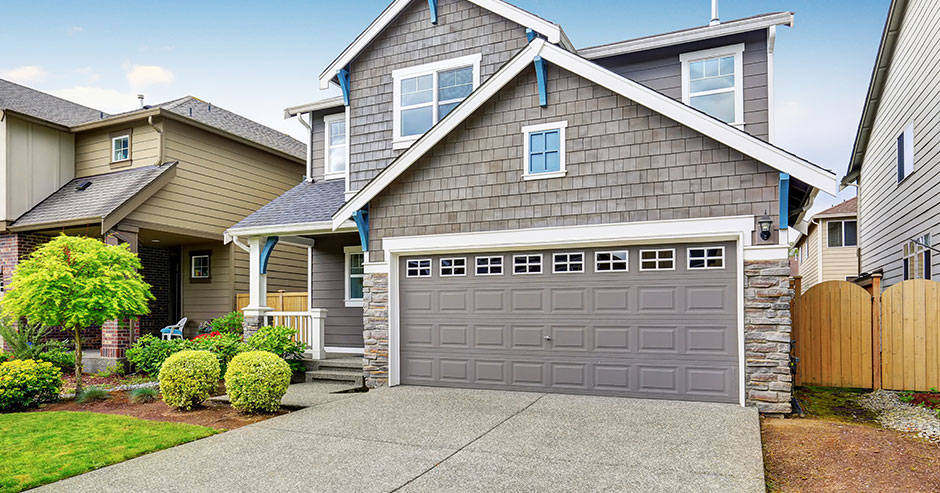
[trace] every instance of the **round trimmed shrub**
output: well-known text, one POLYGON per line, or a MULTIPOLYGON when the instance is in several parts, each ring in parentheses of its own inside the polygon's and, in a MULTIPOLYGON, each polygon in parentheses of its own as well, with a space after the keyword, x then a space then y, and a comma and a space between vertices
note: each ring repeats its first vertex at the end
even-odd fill
POLYGON ((169 405, 180 409, 189 410, 206 400, 217 387, 220 375, 218 359, 211 352, 203 351, 185 350, 173 354, 164 361, 159 371, 160 388, 164 401, 169 405))
POLYGON ((250 351, 236 355, 229 364, 225 377, 226 389, 233 407, 241 411, 250 412, 262 411, 273 412, 279 409, 281 399, 286 392, 290 382, 292 371, 289 365, 280 357, 273 353, 265 351, 250 351))
POLYGON ((42 402, 57 399, 63 384, 60 370, 51 363, 32 360, 26 360, 13 360, 0 364, 0 411, 10 411, 34 406, 42 402))

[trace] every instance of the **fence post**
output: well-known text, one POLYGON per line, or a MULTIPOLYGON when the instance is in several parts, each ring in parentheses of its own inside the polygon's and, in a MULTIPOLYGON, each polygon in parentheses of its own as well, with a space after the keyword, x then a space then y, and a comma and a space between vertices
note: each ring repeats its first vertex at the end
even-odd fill
POLYGON ((792 285, 794 292, 793 298, 797 298, 802 294, 801 285, 802 278, 800 275, 792 276, 792 285))
POLYGON ((872 291, 872 365, 873 377, 872 379, 873 389, 882 389, 882 368, 881 339, 882 335, 881 324, 881 304, 882 292, 881 288, 882 274, 873 274, 871 287, 872 291))

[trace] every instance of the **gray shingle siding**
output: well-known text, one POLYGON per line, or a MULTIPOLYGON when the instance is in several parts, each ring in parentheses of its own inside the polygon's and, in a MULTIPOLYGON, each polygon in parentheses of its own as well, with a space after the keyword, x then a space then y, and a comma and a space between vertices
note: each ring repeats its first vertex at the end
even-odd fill
POLYGON ((549 107, 539 108, 534 71, 524 71, 370 203, 370 259, 380 261, 383 237, 574 225, 770 213, 776 217, 778 172, 583 78, 549 64, 548 73, 549 107), (567 177, 523 182, 523 125, 567 120, 567 177))
POLYGON ((324 141, 325 135, 325 131, 324 116, 344 112, 344 107, 326 110, 313 112, 312 140, 311 138, 312 152, 312 176, 314 180, 318 181, 323 179, 325 166, 325 145, 324 141))
POLYGON ((374 40, 350 65, 351 100, 350 105, 351 146, 350 151, 351 190, 358 190, 402 152, 392 150, 393 126, 393 70, 474 54, 482 53, 481 84, 527 44, 525 28, 464 0, 438 0, 439 23, 431 25, 427 2, 415 1, 374 40))

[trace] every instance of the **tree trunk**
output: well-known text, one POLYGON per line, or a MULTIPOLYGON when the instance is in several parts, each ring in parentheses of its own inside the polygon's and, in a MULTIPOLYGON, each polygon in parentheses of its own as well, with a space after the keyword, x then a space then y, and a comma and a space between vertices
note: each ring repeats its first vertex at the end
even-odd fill
POLYGON ((82 359, 81 336, 81 329, 73 329, 73 331, 75 342, 75 373, 76 389, 75 391, 76 395, 80 394, 82 390, 82 359))

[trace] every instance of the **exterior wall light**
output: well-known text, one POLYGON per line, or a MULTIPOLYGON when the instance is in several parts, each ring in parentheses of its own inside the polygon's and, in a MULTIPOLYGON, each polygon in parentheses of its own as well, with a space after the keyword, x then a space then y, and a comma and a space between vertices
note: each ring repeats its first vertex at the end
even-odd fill
POLYGON ((770 239, 771 233, 771 228, 773 223, 773 219, 767 215, 765 210, 765 214, 758 218, 758 223, 760 232, 759 236, 762 241, 766 241, 770 239))

